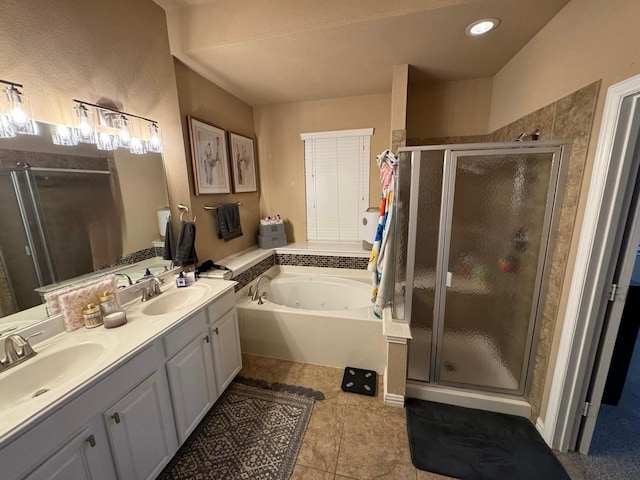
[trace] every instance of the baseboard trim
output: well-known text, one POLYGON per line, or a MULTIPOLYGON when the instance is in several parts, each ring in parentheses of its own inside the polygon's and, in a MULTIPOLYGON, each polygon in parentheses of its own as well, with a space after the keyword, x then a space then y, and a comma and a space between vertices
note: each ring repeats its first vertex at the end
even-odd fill
POLYGON ((545 437, 545 425, 543 420, 539 417, 538 417, 536 421, 535 426, 537 430, 544 439, 545 437))
POLYGON ((404 408, 404 396, 395 394, 387 393, 385 391, 384 398, 384 404, 390 406, 402 408, 404 408))

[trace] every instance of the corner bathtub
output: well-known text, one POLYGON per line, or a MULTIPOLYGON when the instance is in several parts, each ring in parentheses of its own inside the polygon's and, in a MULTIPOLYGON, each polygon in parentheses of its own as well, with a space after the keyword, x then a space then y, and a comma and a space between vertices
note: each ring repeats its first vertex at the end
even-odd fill
POLYGON ((247 295, 248 287, 244 288, 237 298, 241 346, 244 353, 341 368, 348 366, 373 370, 383 374, 385 363, 385 340, 382 333, 382 323, 372 315, 371 288, 366 272, 349 270, 345 277, 317 273, 317 268, 295 267, 295 272, 290 266, 286 272, 271 271, 267 273, 272 279, 263 279, 260 284, 260 294, 267 294, 261 306, 247 295))

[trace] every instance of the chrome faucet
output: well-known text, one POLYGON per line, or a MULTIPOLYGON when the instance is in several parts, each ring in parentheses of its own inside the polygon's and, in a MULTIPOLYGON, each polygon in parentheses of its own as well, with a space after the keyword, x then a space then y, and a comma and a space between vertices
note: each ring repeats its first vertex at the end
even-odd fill
POLYGON ((149 288, 149 293, 150 297, 156 296, 161 294, 162 293, 163 293, 160 288, 160 285, 164 284, 164 280, 158 277, 154 276, 150 279, 151 285, 149 288))
POLYGON ((128 274, 122 273, 115 273, 116 276, 121 276, 126 278, 129 286, 133 285, 133 282, 131 278, 128 274))
POLYGON ((272 278, 265 274, 261 274, 257 279, 255 285, 255 289, 252 291, 250 286, 249 294, 251 295, 251 300, 253 301, 258 300, 259 305, 260 304, 264 303, 263 302, 262 296, 260 295, 259 290, 260 281, 265 278, 271 280, 272 278))
POLYGON ((33 337, 44 333, 44 331, 40 331, 23 338, 20 334, 13 334, 6 338, 4 343, 5 355, 4 359, 0 358, 0 372, 17 365, 34 356, 37 354, 33 349, 29 343, 29 339, 33 337))
MULTIPOLYGON (((140 288, 135 290, 135 292, 142 292, 141 297, 141 302, 145 302, 151 298, 160 294, 163 293, 160 288, 160 285, 164 284, 164 280, 158 277, 152 276, 154 277, 148 277, 150 284, 148 287, 144 286, 140 288)), ((145 280, 147 280, 147 278, 139 280, 139 283, 141 283, 145 280)))

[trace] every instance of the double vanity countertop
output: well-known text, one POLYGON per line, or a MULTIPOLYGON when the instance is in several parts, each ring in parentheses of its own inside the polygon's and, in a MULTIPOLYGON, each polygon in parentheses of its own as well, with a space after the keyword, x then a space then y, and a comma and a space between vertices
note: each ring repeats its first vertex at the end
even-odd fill
POLYGON ((199 310, 233 288, 236 282, 216 279, 201 279, 183 288, 176 288, 174 284, 161 286, 162 294, 145 302, 136 299, 122 306, 127 316, 127 324, 116 328, 106 329, 102 326, 90 329, 83 328, 70 332, 61 333, 33 346, 37 355, 12 368, 0 373, 0 449, 43 419, 108 375, 151 344, 155 340, 179 325, 195 311, 199 310))

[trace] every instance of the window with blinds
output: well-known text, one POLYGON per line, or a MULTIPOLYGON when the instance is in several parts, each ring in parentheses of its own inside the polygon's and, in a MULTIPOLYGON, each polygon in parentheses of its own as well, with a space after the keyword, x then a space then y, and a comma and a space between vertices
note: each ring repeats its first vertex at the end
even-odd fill
POLYGON ((322 242, 346 242, 359 241, 359 227, 362 212, 366 211, 369 206, 370 139, 374 129, 355 130, 337 131, 302 134, 300 138, 304 139, 305 151, 306 202, 307 224, 307 240, 322 242))

